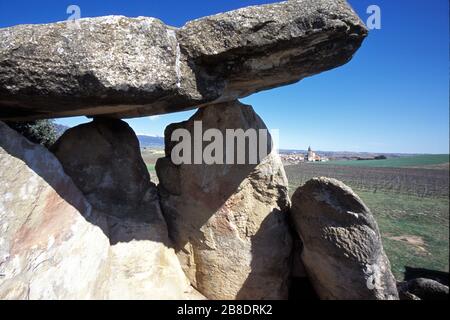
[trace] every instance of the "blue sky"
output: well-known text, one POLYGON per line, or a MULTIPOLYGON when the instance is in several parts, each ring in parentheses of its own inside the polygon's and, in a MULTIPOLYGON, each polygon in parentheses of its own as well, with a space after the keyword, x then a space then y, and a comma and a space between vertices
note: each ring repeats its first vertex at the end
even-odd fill
MULTIPOLYGON (((259 93, 243 99, 244 103, 251 104, 271 129, 280 129, 280 144, 281 148, 304 149, 311 144, 316 150, 421 153, 449 153, 449 9, 447 0, 394 0, 349 0, 364 22, 369 15, 365 11, 370 4, 377 4, 382 10, 382 29, 372 31, 352 61, 344 66, 304 80, 296 84, 259 93)), ((66 8, 73 3, 80 7, 82 17, 88 17, 115 14, 130 16, 154 16, 171 25, 181 26, 188 20, 249 5, 268 3, 275 1, 251 0, 232 1, 228 0, 170 0, 158 1, 118 0, 98 1, 76 0, 67 1, 55 0, 26 1, 22 0, 7 1, 0 0, 0 27, 26 23, 46 23, 67 19, 66 8)), ((194 112, 183 112, 153 118, 145 117, 128 121, 138 134, 162 135, 166 124, 187 119, 194 112)), ((72 126, 89 120, 83 117, 56 120, 56 122, 72 126)))

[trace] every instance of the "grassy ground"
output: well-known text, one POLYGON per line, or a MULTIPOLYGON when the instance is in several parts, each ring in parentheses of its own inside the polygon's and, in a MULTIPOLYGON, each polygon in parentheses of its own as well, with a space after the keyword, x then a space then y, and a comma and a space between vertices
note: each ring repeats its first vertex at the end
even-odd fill
POLYGON ((393 271, 397 279, 402 279, 405 266, 426 268, 434 270, 449 271, 449 202, 447 198, 420 198, 416 196, 403 195, 380 192, 375 193, 366 191, 355 190, 373 213, 378 223, 383 239, 383 243, 386 253, 390 259, 393 271))
POLYGON ((344 160, 334 161, 330 161, 329 164, 346 166, 363 167, 388 167, 392 168, 407 167, 425 167, 446 164, 444 163, 449 163, 449 155, 418 155, 420 156, 407 157, 391 158, 383 160, 370 160, 358 161, 354 160, 352 161, 344 160))

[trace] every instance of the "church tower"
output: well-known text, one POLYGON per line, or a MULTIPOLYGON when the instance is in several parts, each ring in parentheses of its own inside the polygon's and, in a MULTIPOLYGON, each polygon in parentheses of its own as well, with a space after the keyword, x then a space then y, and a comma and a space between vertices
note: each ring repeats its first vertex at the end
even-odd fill
POLYGON ((307 161, 310 162, 315 162, 316 160, 316 156, 314 152, 312 151, 311 146, 309 146, 307 156, 307 161))

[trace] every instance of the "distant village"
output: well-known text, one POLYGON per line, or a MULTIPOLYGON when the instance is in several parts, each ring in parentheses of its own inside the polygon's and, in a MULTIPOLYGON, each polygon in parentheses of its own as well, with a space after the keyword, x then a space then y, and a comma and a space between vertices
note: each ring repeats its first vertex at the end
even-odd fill
POLYGON ((282 160, 284 164, 296 164, 304 162, 326 162, 330 160, 326 157, 320 155, 313 151, 311 147, 309 147, 307 153, 305 154, 298 153, 292 154, 282 154, 280 155, 282 160))

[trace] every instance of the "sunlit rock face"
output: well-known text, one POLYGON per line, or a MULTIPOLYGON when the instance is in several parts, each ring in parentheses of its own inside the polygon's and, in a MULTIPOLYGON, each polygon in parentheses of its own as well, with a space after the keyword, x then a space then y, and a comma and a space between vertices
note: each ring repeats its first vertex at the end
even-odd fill
POLYGON ((96 299, 103 297, 103 276, 109 272, 109 241, 101 228, 106 225, 106 220, 94 210, 64 171, 56 157, 43 147, 30 142, 19 134, 0 122, 0 282, 0 299, 96 299))
POLYGON ((104 218, 107 222, 106 232, 111 244, 110 268, 105 287, 105 298, 112 299, 184 299, 196 296, 182 270, 168 237, 167 225, 163 218, 155 185, 150 180, 149 173, 141 156, 137 137, 131 128, 123 121, 115 119, 95 119, 94 121, 67 130, 53 146, 52 150, 61 163, 64 169, 92 205, 104 218))
MULTIPOLYGON (((191 282, 202 294, 211 299, 286 299, 288 295, 288 281, 290 274, 289 262, 292 243, 286 219, 289 206, 288 185, 283 166, 278 155, 273 152, 261 159, 255 164, 184 164, 176 165, 172 162, 171 153, 176 144, 166 142, 166 157, 158 160, 156 168, 160 182, 161 206, 169 228, 169 236, 173 241, 183 268, 191 282)), ((182 128, 194 135, 195 121, 202 121, 204 131, 212 128, 218 129, 225 137, 227 129, 266 129, 265 125, 251 107, 237 102, 231 102, 202 108, 186 122, 171 125, 165 130, 166 139, 169 141, 173 131, 182 128)))
POLYGON ((307 77, 339 66, 349 61, 367 34, 367 30, 354 12, 344 0, 293 0, 272 4, 245 8, 192 21, 178 29, 166 25, 158 19, 145 17, 133 18, 114 16, 80 19, 77 24, 64 22, 41 25, 24 25, 0 29, 0 119, 35 119, 82 115, 106 115, 119 118, 161 114, 189 109, 213 102, 231 101, 259 91, 292 83, 307 77))
MULTIPOLYGON (((122 207, 122 216, 111 210, 99 211, 97 204, 91 205, 77 186, 86 186, 74 182, 54 155, 42 146, 31 143, 0 121, 0 299, 187 299, 205 299, 191 287, 168 240, 166 224, 162 218, 155 191, 152 200, 148 193, 144 193, 141 210, 134 215, 122 207)), ((99 156, 103 149, 99 147, 97 151, 99 156)), ((95 178, 85 175, 86 180, 95 178)), ((78 179, 83 177, 80 171, 78 179)), ((87 150, 73 149, 80 152, 87 150)), ((151 185, 148 179, 147 186, 151 185)))

